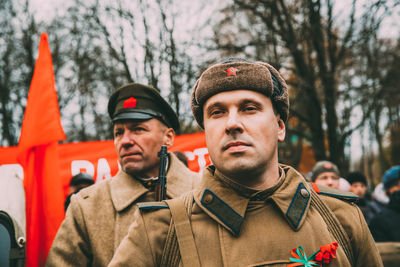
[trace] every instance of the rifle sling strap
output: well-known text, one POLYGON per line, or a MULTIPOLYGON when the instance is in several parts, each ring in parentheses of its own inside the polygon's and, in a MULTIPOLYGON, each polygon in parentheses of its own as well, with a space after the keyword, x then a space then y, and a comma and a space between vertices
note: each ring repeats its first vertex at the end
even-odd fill
POLYGON ((193 196, 190 192, 182 200, 181 198, 166 200, 171 212, 171 222, 161 262, 161 266, 178 266, 180 259, 184 267, 195 267, 200 266, 200 262, 190 223, 189 217, 191 214, 191 209, 193 201, 193 196))
POLYGON ((325 222, 327 226, 330 233, 332 234, 344 251, 351 265, 355 264, 354 263, 354 258, 350 240, 347 234, 342 225, 332 211, 326 204, 317 194, 312 188, 311 191, 311 205, 313 205, 319 213, 325 222))

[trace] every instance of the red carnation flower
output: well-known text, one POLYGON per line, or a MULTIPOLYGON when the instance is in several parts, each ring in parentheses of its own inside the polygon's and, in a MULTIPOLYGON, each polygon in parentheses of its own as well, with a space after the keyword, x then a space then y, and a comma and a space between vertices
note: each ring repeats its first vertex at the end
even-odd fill
POLYGON ((331 262, 331 260, 336 258, 336 250, 338 246, 338 244, 337 242, 333 242, 333 243, 320 247, 320 252, 318 252, 315 256, 315 260, 318 262, 326 264, 331 262))

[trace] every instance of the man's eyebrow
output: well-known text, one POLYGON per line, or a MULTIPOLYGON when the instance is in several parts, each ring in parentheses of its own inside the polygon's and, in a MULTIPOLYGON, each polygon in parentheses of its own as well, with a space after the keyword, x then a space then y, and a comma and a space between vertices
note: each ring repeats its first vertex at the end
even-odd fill
POLYGON ((261 101, 255 98, 245 98, 241 100, 240 103, 241 105, 250 103, 259 104, 260 106, 261 102, 261 101))
MULTIPOLYGON (((262 105, 261 101, 256 98, 242 98, 244 99, 240 99, 239 104, 240 106, 251 103, 258 105, 262 105)), ((221 101, 217 101, 210 104, 206 107, 206 112, 209 112, 209 110, 215 107, 223 107, 227 104, 225 104, 221 101)))
POLYGON ((224 107, 225 105, 221 102, 219 101, 215 101, 217 102, 212 103, 206 107, 206 112, 209 112, 212 108, 217 107, 224 107))
POLYGON ((121 124, 114 124, 114 127, 112 128, 117 129, 123 128, 123 125, 121 124))

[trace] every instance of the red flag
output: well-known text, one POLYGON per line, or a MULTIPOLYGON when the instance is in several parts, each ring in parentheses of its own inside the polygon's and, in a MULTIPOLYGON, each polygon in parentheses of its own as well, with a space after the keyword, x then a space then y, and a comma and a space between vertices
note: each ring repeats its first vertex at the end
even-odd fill
POLYGON ((58 160, 58 145, 57 141, 65 139, 65 134, 62 128, 55 84, 54 74, 47 34, 42 33, 39 48, 39 53, 29 91, 18 147, 19 151, 18 160, 24 168, 24 183, 26 202, 26 227, 27 239, 26 266, 44 266, 49 249, 60 224, 64 217, 62 184, 58 160))

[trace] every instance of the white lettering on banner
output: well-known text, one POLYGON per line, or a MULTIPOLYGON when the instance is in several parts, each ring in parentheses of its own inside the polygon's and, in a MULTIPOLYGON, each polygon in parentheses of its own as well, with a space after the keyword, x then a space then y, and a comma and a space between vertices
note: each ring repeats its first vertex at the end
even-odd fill
POLYGON ((1 172, 2 174, 7 173, 14 174, 23 181, 24 173, 22 166, 19 164, 2 164, 4 165, 0 165, 1 167, 1 172))
POLYGON ((84 160, 73 160, 71 163, 71 175, 73 176, 81 172, 85 172, 94 177, 94 166, 90 161, 84 160))
POLYGON ((107 178, 110 178, 111 176, 111 172, 110 167, 106 159, 105 158, 101 158, 98 160, 97 169, 97 175, 96 182, 98 182, 107 178))
POLYGON ((186 151, 184 152, 186 156, 187 156, 189 161, 191 161, 195 160, 196 155, 198 158, 198 164, 200 168, 200 170, 203 170, 207 164, 205 156, 208 154, 208 149, 206 148, 198 148, 193 151, 194 152, 186 151))
POLYGON ((195 160, 195 156, 193 152, 189 151, 185 151, 184 153, 188 159, 190 161, 191 161, 195 160))
POLYGON ((208 153, 208 149, 206 148, 198 148, 193 151, 194 154, 198 156, 198 162, 200 169, 200 170, 204 169, 206 165, 206 162, 205 155, 209 154, 208 153))

